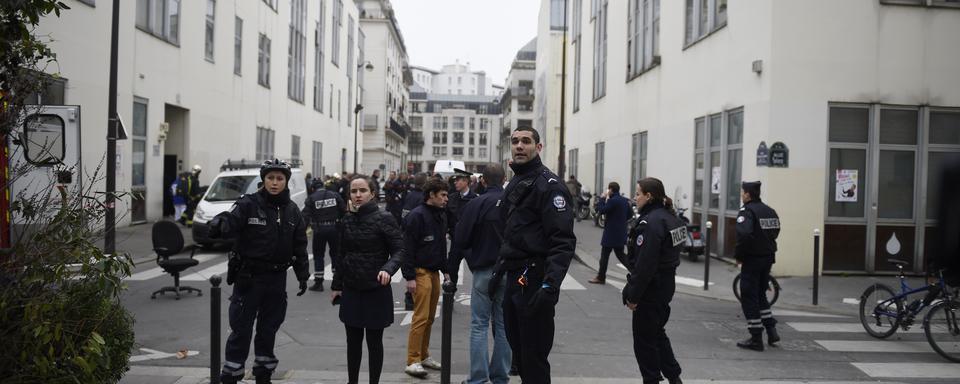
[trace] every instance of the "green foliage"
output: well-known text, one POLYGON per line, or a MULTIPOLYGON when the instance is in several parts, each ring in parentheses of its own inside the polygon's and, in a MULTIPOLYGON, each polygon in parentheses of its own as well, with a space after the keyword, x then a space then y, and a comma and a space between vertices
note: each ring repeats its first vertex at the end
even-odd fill
POLYGON ((0 135, 10 132, 23 116, 24 104, 26 96, 44 88, 46 82, 38 74, 43 71, 48 64, 55 62, 56 56, 47 44, 49 38, 38 36, 33 32, 42 18, 54 13, 58 18, 62 11, 70 8, 62 2, 55 0, 0 0, 0 135))
MULTIPOLYGON (((21 216, 26 228, 0 262, 0 340, 4 341, 0 354, 0 368, 3 383, 102 383, 117 382, 128 368, 129 355, 134 342, 133 318, 119 301, 124 287, 122 279, 130 275, 133 264, 128 255, 104 255, 96 244, 102 237, 102 230, 94 225, 103 221, 104 205, 91 191, 78 188, 70 191, 52 187, 45 192, 33 195, 16 194, 11 205, 12 214, 21 216)), ((91 179, 89 185, 97 184, 91 179)))

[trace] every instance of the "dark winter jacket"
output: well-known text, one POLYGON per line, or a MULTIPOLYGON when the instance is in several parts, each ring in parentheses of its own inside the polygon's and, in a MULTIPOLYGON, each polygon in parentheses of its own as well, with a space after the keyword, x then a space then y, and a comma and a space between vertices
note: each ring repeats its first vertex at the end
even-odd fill
POLYGON ((242 196, 229 211, 217 215, 221 223, 222 237, 236 239, 234 248, 245 268, 252 273, 280 269, 285 270, 287 265, 293 267, 299 281, 305 281, 309 278, 306 229, 306 225, 296 204, 289 199, 289 189, 276 196, 270 196, 266 190, 261 190, 256 193, 242 196))
POLYGON ((739 210, 736 227, 737 240, 735 248, 735 259, 745 263, 775 263, 775 254, 777 250, 776 240, 780 231, 780 222, 777 213, 771 208, 758 199, 748 202, 739 210))
POLYGON ((451 275, 458 272, 461 260, 465 258, 471 271, 492 267, 497 260, 503 236, 501 223, 500 212, 497 206, 503 195, 503 189, 499 185, 487 187, 486 193, 471 201, 462 209, 460 220, 458 221, 451 247, 450 258, 447 270, 451 275))
POLYGON ((402 269, 404 278, 411 281, 416 278, 415 268, 422 268, 435 271, 445 271, 447 260, 447 213, 444 208, 439 208, 423 203, 408 214, 404 219, 404 238, 407 257, 402 269))
POLYGON ((680 262, 679 256, 680 250, 687 237, 686 227, 680 219, 665 208, 662 203, 647 203, 640 212, 640 218, 634 222, 629 235, 627 260, 629 265, 628 283, 623 292, 623 300, 638 304, 654 278, 674 278, 676 268, 680 262))
POLYGON ((601 246, 618 248, 623 247, 626 242, 628 221, 632 215, 632 210, 628 200, 624 197, 618 194, 606 199, 600 199, 598 205, 599 212, 606 215, 606 221, 601 242, 601 246))
POLYGON ((377 276, 381 270, 393 275, 398 271, 404 257, 403 236, 394 217, 387 212, 380 211, 375 199, 362 206, 356 211, 346 214, 341 221, 340 230, 340 252, 335 270, 331 290, 341 290, 345 287, 356 290, 369 290, 379 287, 377 276))

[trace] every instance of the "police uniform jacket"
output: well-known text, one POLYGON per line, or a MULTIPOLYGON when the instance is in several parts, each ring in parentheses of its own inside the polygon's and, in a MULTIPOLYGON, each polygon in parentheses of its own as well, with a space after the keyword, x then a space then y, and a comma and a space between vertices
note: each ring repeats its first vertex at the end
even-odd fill
POLYGON ((737 241, 735 249, 735 258, 743 263, 754 262, 775 263, 775 253, 777 249, 776 240, 780 231, 780 222, 777 213, 759 199, 755 199, 746 203, 739 211, 736 227, 737 241))
POLYGON ((334 225, 341 219, 346 210, 346 204, 339 194, 322 188, 314 191, 311 195, 307 197, 302 213, 304 218, 308 224, 319 225, 334 225))
POLYGON ((406 196, 404 197, 402 206, 401 217, 405 217, 411 211, 420 205, 424 203, 424 198, 422 190, 415 187, 409 190, 406 196))
POLYGON ((644 205, 640 213, 640 218, 635 221, 629 232, 627 260, 629 264, 628 284, 623 291, 624 300, 633 303, 639 303, 653 280, 661 275, 673 277, 676 268, 680 263, 679 253, 687 235, 685 224, 675 215, 666 209, 662 203, 649 203, 644 205))
POLYGON ((619 248, 623 247, 626 242, 627 234, 627 223, 632 213, 629 201, 624 197, 618 194, 606 199, 600 199, 598 206, 599 213, 606 215, 606 223, 603 230, 603 234, 601 242, 601 246, 606 247, 619 248))
POLYGON ((407 280, 414 280, 416 276, 415 268, 422 268, 434 271, 446 271, 447 257, 447 243, 446 239, 447 229, 447 215, 444 209, 423 203, 411 211, 404 219, 404 240, 407 256, 402 269, 403 277, 407 280))
POLYGON ((271 196, 264 188, 256 193, 242 196, 233 206, 231 210, 218 215, 221 221, 226 221, 226 228, 223 232, 224 237, 236 239, 234 250, 239 256, 244 270, 254 274, 281 271, 292 265, 299 281, 305 281, 309 278, 308 265, 306 225, 297 206, 289 199, 289 189, 284 190, 279 196, 271 196))
POLYGON ((451 273, 457 273, 461 260, 465 258, 470 269, 475 270, 492 267, 496 263, 502 239, 502 233, 500 211, 498 205, 503 195, 503 189, 499 186, 489 186, 485 193, 467 203, 460 212, 460 219, 456 226, 451 247, 450 261, 446 270, 451 273))
POLYGON ((449 228, 450 233, 454 235, 454 230, 457 223, 462 215, 461 210, 462 212, 464 206, 469 202, 477 197, 478 195, 468 189, 466 194, 454 190, 449 195, 449 200, 447 205, 449 228))
POLYGON ((336 266, 331 289, 337 291, 341 290, 345 287, 356 290, 370 290, 380 287, 376 277, 380 271, 385 271, 391 275, 397 272, 404 257, 403 235, 394 217, 386 211, 380 211, 375 199, 361 206, 356 212, 348 212, 341 221, 339 236, 340 246, 338 258, 334 258, 338 264, 336 266))
POLYGON ((559 288, 574 255, 576 237, 573 231, 574 213, 569 192, 558 176, 545 167, 538 156, 523 165, 510 164, 515 174, 506 188, 500 206, 500 210, 504 239, 499 252, 500 261, 499 270, 513 270, 525 267, 532 263, 547 262, 544 281, 552 287, 559 288))

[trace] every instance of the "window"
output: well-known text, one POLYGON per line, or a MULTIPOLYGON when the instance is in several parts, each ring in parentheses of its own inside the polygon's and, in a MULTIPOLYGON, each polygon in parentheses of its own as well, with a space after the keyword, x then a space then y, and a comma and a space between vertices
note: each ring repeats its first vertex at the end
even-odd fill
POLYGON ((433 116, 435 117, 432 117, 433 124, 433 128, 434 130, 438 130, 442 129, 442 117, 438 116, 433 116))
POLYGON ((136 19, 136 26, 140 29, 178 46, 179 40, 180 0, 137 0, 136 19))
POLYGON ((572 149, 568 151, 568 157, 567 162, 568 170, 567 174, 570 176, 576 176, 578 173, 578 149, 572 149))
POLYGON ((603 3, 595 7, 594 24, 594 57, 593 80, 593 99, 597 100, 603 97, 606 92, 606 76, 607 44, 607 20, 608 0, 595 0, 595 3, 603 3))
POLYGON ((743 129, 743 110, 732 111, 727 113, 726 136, 726 183, 727 192, 726 197, 726 209, 729 211, 737 211, 740 206, 740 188, 742 165, 742 155, 743 151, 742 147, 743 129))
POLYGON ((274 145, 275 131, 269 129, 264 127, 257 127, 256 148, 256 157, 257 161, 263 161, 275 158, 274 145))
POLYGON ((422 116, 411 116, 409 119, 411 129, 414 131, 418 131, 422 130, 423 126, 423 120, 422 116))
POLYGON ((550 0, 550 30, 556 30, 563 31, 565 27, 565 18, 564 9, 566 0, 550 0))
POLYGON ((937 7, 960 8, 960 0, 928 0, 905 0, 880 0, 880 4, 905 5, 913 5, 920 6, 937 7))
POLYGON ((259 36, 259 41, 258 48, 259 46, 258 59, 258 84, 270 89, 270 49, 271 41, 265 34, 261 33, 259 36))
POLYGON ((445 149, 445 147, 435 147, 437 146, 433 147, 433 155, 434 157, 438 157, 441 156, 441 149, 445 149))
POLYGON ((433 132, 433 144, 447 144, 448 142, 448 133, 446 132, 433 132))
POLYGON ((433 105, 433 113, 441 113, 442 111, 442 105, 438 103, 434 104, 433 105))
POLYGON ((49 105, 63 105, 65 100, 65 89, 66 79, 61 77, 56 77, 43 73, 35 73, 39 77, 35 80, 43 83, 43 87, 35 92, 28 94, 24 99, 24 104, 49 105))
POLYGON ((480 133, 479 136, 479 145, 487 145, 487 133, 480 133))
POLYGON ((468 157, 473 158, 475 153, 475 149, 473 147, 469 147, 468 150, 468 157))
POLYGON ((447 116, 443 116, 442 119, 442 129, 447 129, 448 127, 448 118, 447 116))
POLYGON ((631 166, 631 178, 633 179, 628 181, 631 186, 631 197, 636 193, 636 181, 640 180, 646 177, 647 154, 647 142, 648 132, 640 132, 632 135, 631 166))
POLYGON ((479 158, 487 158, 487 148, 482 147, 480 148, 479 149, 479 158))
POLYGON ((215 11, 216 6, 215 0, 207 0, 206 7, 205 39, 205 59, 212 62, 214 61, 214 33, 215 11))
POLYGON ((339 67, 340 39, 340 30, 342 26, 343 6, 342 0, 334 0, 333 18, 332 25, 332 44, 331 61, 335 66, 339 67))
POLYGON ((627 79, 632 79, 659 63, 658 41, 659 37, 659 16, 660 0, 631 0, 629 5, 628 52, 627 79))
POLYGON ((242 37, 243 21, 240 17, 235 17, 235 30, 234 53, 234 73, 237 75, 241 75, 242 51, 242 37))
POLYGON ((296 164, 300 162, 300 136, 296 135, 292 135, 291 140, 291 161, 296 164))
POLYGON ((146 184, 146 176, 145 178, 146 166, 147 120, 147 102, 146 100, 135 97, 133 107, 133 115, 132 140, 132 187, 144 187, 146 184))
POLYGON ((475 143, 475 133, 470 132, 468 138, 468 144, 470 145, 474 145, 475 143))
POLYGON ((464 124, 465 118, 463 117, 453 117, 453 129, 462 130, 464 129, 464 124))
POLYGON ((305 66, 306 28, 306 0, 291 0, 291 16, 289 28, 289 34, 290 38, 288 52, 288 97, 293 100, 298 102, 303 103, 305 94, 305 66))
POLYGON ((605 142, 600 142, 595 144, 595 179, 594 192, 598 194, 605 190, 605 186, 603 182, 604 176, 604 158, 605 142))
POLYGON ((574 46, 574 69, 573 100, 573 112, 578 112, 580 103, 581 55, 582 38, 581 33, 582 6, 582 0, 575 0, 573 12, 573 38, 572 43, 574 46))
POLYGON ((315 64, 313 89, 314 99, 313 106, 316 111, 323 113, 324 97, 323 85, 324 83, 324 42, 325 0, 319 0, 320 10, 319 18, 315 26, 315 64))
POLYGON ((474 130, 475 128, 475 117, 470 117, 469 120, 469 128, 470 130, 474 130))
POLYGON ((464 142, 464 133, 462 132, 454 132, 453 135, 453 143, 456 144, 463 144, 464 142))
POLYGON ((686 16, 685 45, 693 44, 711 33, 725 26, 727 21, 727 0, 686 0, 686 16))
POLYGON ((464 153, 463 148, 464 147, 453 147, 452 150, 452 155, 455 156, 463 156, 464 153))
POLYGON ((314 177, 323 177, 325 173, 322 163, 323 142, 313 141, 312 144, 312 173, 314 177))
MULTIPOLYGON (((352 16, 348 16, 348 28, 347 35, 348 33, 347 48, 347 64, 348 92, 347 106, 351 109, 354 104, 353 102, 354 90, 354 75, 357 70, 357 68, 354 63, 354 43, 355 33, 354 29, 355 23, 352 16)), ((347 122, 347 126, 353 126, 349 118, 347 122)))
POLYGON ((278 0, 263 0, 264 3, 273 10, 276 11, 278 10, 278 0))

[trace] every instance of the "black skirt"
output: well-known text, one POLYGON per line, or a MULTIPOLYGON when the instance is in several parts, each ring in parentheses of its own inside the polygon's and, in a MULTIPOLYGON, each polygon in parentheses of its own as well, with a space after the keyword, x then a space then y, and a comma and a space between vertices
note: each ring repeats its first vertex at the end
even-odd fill
POLYGON ((340 319, 345 325, 359 328, 384 329, 393 323, 394 315, 394 307, 392 290, 389 284, 370 290, 357 290, 345 287, 342 292, 339 315, 340 319))

